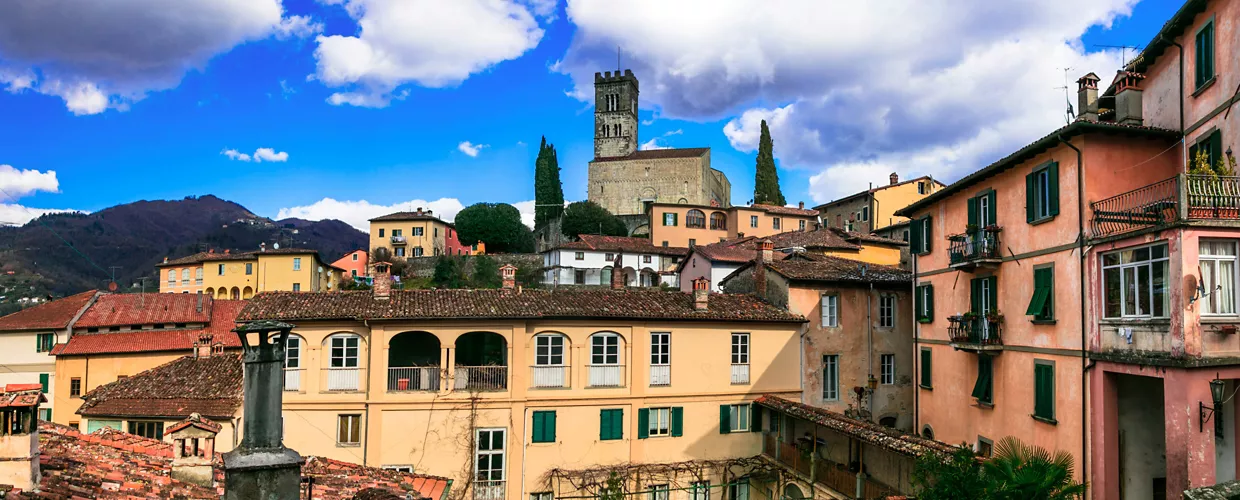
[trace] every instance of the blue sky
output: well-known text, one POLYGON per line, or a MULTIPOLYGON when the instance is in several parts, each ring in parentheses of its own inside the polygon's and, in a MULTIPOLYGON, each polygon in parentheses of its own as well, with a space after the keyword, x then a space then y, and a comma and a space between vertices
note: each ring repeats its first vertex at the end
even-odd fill
POLYGON ((616 45, 642 82, 641 142, 674 147, 712 147, 712 161, 733 182, 733 203, 746 203, 751 195, 757 121, 771 120, 785 198, 815 204, 885 180, 889 171, 954 180, 1061 124, 1063 66, 1072 80, 1091 70, 1105 76, 1117 68, 1120 54, 1097 45, 1144 45, 1181 4, 1175 0, 1101 0, 1083 8, 1074 0, 966 8, 955 3, 917 2, 883 12, 865 7, 822 8, 814 2, 777 12, 745 2, 663 4, 639 1, 624 3, 478 0, 477 9, 410 0, 186 0, 181 12, 163 12, 164 2, 126 0, 101 18, 85 0, 61 0, 46 9, 0 5, 0 166, 4 222, 23 222, 42 209, 98 210, 118 203, 211 194, 240 203, 259 214, 341 218, 355 224, 394 208, 426 204, 451 215, 461 206, 481 201, 524 202, 532 199, 533 161, 541 135, 557 145, 566 198, 585 198, 586 165, 592 156, 592 104, 582 99, 593 71, 614 70, 616 45), (288 155, 281 161, 239 161, 261 148, 288 155), (474 157, 463 152, 465 142, 482 146, 474 157))

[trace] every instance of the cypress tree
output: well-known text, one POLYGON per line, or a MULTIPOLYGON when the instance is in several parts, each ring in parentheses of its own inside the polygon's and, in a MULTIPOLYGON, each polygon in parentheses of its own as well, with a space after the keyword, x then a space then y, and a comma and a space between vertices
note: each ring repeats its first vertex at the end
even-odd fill
POLYGON ((779 185, 778 177, 773 156, 773 142, 766 121, 762 119, 760 140, 756 162, 754 197, 754 203, 758 203, 784 206, 786 202, 779 185))
POLYGON ((563 210, 563 193, 555 147, 547 143, 544 136, 541 141, 538 155, 536 160, 535 183, 535 228, 540 227, 560 216, 563 210))

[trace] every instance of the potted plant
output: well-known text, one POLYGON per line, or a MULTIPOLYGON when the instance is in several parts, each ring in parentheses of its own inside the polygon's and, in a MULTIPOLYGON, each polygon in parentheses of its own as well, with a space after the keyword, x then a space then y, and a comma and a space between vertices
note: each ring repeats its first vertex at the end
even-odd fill
POLYGON ((996 311, 991 311, 986 314, 986 318, 988 322, 996 324, 1003 322, 1004 316, 1000 313, 996 311))
POLYGON ((978 227, 976 224, 967 224, 965 230, 966 233, 974 233, 977 231, 978 227))

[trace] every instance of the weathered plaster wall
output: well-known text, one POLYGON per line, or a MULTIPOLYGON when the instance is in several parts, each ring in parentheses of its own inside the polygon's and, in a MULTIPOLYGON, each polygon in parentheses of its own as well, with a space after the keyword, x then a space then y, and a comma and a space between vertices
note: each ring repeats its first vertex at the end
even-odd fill
MULTIPOLYGON (((709 205, 712 199, 721 199, 725 208, 730 200, 724 197, 725 193, 711 192, 711 186, 720 184, 710 166, 710 154, 708 150, 700 157, 593 161, 589 164, 588 198, 617 215, 643 214, 644 210, 643 200, 652 200, 658 203, 702 205, 709 205)), ((651 220, 656 226, 658 221, 651 220)))
POLYGON ((1161 380, 1149 377, 1119 376, 1116 381, 1119 407, 1118 412, 1119 444, 1121 451, 1120 468, 1123 472, 1122 496, 1123 500, 1153 499, 1152 479, 1166 476, 1166 446, 1163 428, 1162 398, 1164 391, 1161 380))

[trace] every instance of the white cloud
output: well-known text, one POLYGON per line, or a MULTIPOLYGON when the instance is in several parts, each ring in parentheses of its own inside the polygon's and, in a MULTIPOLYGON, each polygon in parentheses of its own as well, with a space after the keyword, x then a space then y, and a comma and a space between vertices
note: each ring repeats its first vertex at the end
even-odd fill
POLYGON ((671 146, 664 145, 661 141, 666 138, 675 135, 679 135, 683 134, 683 129, 679 129, 671 131, 665 133, 660 136, 655 137, 639 145, 639 150, 648 150, 671 149, 671 146))
POLYGON ((303 16, 285 17, 280 0, 181 0, 172 9, 163 0, 120 0, 101 2, 90 0, 0 2, 0 69, 0 81, 10 93, 29 89, 37 93, 61 98, 73 114, 98 114, 110 108, 124 110, 128 104, 142 99, 147 93, 174 88, 187 71, 204 68, 211 58, 243 43, 274 36, 280 39, 311 35, 322 26, 303 16))
POLYGON ((464 141, 458 144, 458 150, 471 157, 477 157, 483 148, 490 147, 486 144, 473 144, 469 141, 464 141))
MULTIPOLYGON (((458 0, 447 2, 432 0, 334 0, 330 4, 341 4, 358 25, 357 36, 334 35, 317 37, 315 79, 332 88, 342 89, 328 97, 329 104, 371 107, 382 107, 403 96, 397 88, 410 83, 428 87, 444 87, 459 84, 471 75, 485 70, 498 63, 518 57, 537 45, 544 33, 531 10, 524 5, 507 0, 458 0)), ((536 2, 535 11, 543 11, 546 2, 536 2)))
POLYGON ((533 228, 535 224, 535 200, 518 202, 511 204, 520 211, 522 222, 527 226, 533 228))
POLYGON ((41 171, 30 169, 20 170, 10 165, 0 163, 0 200, 13 201, 37 192, 58 193, 59 188, 56 171, 41 171))
POLYGON ((0 225, 23 225, 42 215, 54 213, 77 212, 82 211, 70 209, 57 209, 35 208, 28 207, 16 204, 0 203, 0 225))
MULTIPOLYGON (((453 221, 457 213, 465 207, 457 198, 442 198, 433 201, 413 200, 387 205, 373 204, 365 200, 355 201, 343 201, 330 198, 324 198, 310 205, 282 208, 278 212, 276 219, 295 218, 311 220, 338 219, 364 232, 369 232, 369 219, 391 213, 403 211, 412 211, 420 208, 432 210, 436 217, 449 222, 453 221)), ((530 225, 533 220, 531 214, 530 225)))
POLYGON ((1117 16, 1128 15, 1135 0, 1013 2, 896 0, 891 2, 785 2, 780 9, 760 8, 756 1, 733 2, 636 0, 622 3, 568 0, 567 15, 577 28, 567 54, 553 67, 574 79, 573 96, 591 101, 594 72, 614 66, 616 45, 624 47, 625 63, 642 81, 642 104, 664 118, 700 120, 731 119, 722 130, 735 149, 748 152, 756 149, 759 121, 767 119, 781 167, 817 170, 810 187, 812 198, 821 201, 848 194, 897 170, 903 176, 929 174, 946 181, 978 168, 1063 124, 1063 69, 1071 66, 1071 79, 1090 71, 1106 76, 1119 66, 1119 53, 1087 53, 1079 38, 1092 25, 1108 26, 1117 16))
POLYGON ((243 153, 235 149, 226 149, 220 152, 224 155, 233 160, 245 162, 286 162, 290 155, 286 152, 277 152, 272 148, 259 148, 252 154, 243 153))

